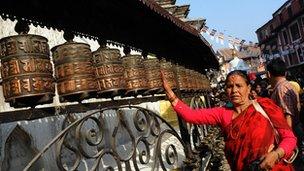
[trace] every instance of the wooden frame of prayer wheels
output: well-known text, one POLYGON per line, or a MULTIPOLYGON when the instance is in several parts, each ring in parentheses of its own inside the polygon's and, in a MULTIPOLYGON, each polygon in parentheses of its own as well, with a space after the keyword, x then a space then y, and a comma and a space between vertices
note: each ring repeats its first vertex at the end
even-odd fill
POLYGON ((41 104, 52 103, 55 92, 55 86, 54 82, 52 65, 50 61, 50 54, 48 40, 44 37, 36 35, 25 34, 2 38, 0 41, 0 48, 1 68, 3 92, 5 98, 5 102, 9 102, 11 107, 32 107, 41 104))

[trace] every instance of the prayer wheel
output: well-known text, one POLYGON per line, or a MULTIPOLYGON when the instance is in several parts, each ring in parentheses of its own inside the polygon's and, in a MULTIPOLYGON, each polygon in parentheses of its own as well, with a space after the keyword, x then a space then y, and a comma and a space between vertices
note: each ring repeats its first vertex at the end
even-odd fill
POLYGON ((199 75, 201 74, 196 71, 193 72, 194 86, 194 92, 198 93, 199 92, 200 82, 200 80, 199 75))
POLYGON ((175 72, 175 70, 171 62, 168 62, 164 60, 161 60, 160 64, 162 72, 163 72, 165 78, 168 82, 168 83, 172 90, 175 90, 177 87, 175 72))
POLYGON ((3 38, 0 41, 1 72, 3 81, 2 83, 5 102, 9 102, 11 107, 33 107, 40 104, 52 103, 55 92, 55 88, 52 65, 50 61, 50 54, 48 40, 44 37, 37 35, 26 34, 30 30, 26 23, 17 22, 15 29, 20 35, 11 36, 3 38))
POLYGON ((193 77, 192 70, 188 69, 186 69, 186 77, 188 78, 187 87, 187 92, 193 92, 194 90, 194 84, 195 84, 192 75, 193 77), (189 79, 190 78, 192 79, 189 79))
POLYGON ((132 55, 127 52, 125 52, 126 55, 122 58, 122 62, 125 70, 124 75, 124 76, 126 83, 126 90, 125 96, 135 96, 141 94, 143 94, 148 89, 146 75, 145 68, 143 63, 143 59, 141 55, 132 55))
POLYGON ((177 64, 176 69, 177 80, 178 82, 179 88, 181 92, 186 92, 188 87, 188 79, 187 81, 186 69, 182 66, 178 66, 177 64))
POLYGON ((147 83, 148 88, 147 92, 144 93, 146 94, 152 94, 159 93, 163 90, 162 86, 162 82, 160 68, 160 64, 158 59, 156 58, 151 58, 149 59, 145 59, 144 62, 145 69, 146 73, 147 83))
POLYGON ((125 88, 124 69, 121 58, 120 52, 118 49, 114 49, 108 48, 106 46, 99 48, 97 51, 93 52, 93 61, 95 68, 96 75, 98 84, 98 96, 108 98, 112 98, 115 96, 120 95, 118 94, 123 95, 125 92, 125 88))
POLYGON ((55 73, 57 84, 57 88, 60 102, 64 102, 81 101, 89 98, 96 97, 97 88, 97 84, 94 69, 92 62, 92 55, 89 44, 74 42, 72 35, 65 34, 66 43, 56 46, 51 49, 55 65, 55 73))
POLYGON ((204 75, 202 75, 203 85, 203 89, 206 93, 206 91, 211 91, 211 89, 210 80, 204 75))

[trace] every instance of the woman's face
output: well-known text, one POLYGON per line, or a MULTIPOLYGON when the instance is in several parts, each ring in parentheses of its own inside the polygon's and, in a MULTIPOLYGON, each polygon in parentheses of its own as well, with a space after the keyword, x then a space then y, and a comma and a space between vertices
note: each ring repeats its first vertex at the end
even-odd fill
POLYGON ((250 88, 251 90, 250 85, 248 85, 243 77, 236 74, 228 77, 227 81, 226 90, 227 95, 230 101, 236 106, 244 104, 249 100, 250 88))

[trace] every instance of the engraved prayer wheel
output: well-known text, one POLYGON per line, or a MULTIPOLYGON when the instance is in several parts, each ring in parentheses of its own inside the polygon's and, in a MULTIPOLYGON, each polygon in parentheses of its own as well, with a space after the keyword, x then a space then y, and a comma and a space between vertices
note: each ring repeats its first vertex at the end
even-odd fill
POLYGON ((143 63, 143 59, 141 55, 132 55, 127 53, 122 59, 122 61, 125 71, 124 76, 126 83, 126 88, 127 90, 125 96, 135 96, 141 94, 148 90, 147 83, 145 68, 143 63))
POLYGON ((168 62, 164 60, 161 60, 160 64, 162 72, 163 72, 165 78, 168 82, 168 83, 172 90, 175 90, 177 87, 175 72, 175 70, 171 62, 168 62))
POLYGON ((176 72, 178 84, 181 92, 186 92, 188 88, 188 82, 186 73, 186 69, 182 66, 178 66, 177 64, 176 68, 176 72))
POLYGON ((93 52, 93 59, 98 85, 98 95, 101 97, 106 97, 111 98, 118 95, 123 95, 125 92, 125 88, 124 69, 121 58, 120 51, 117 49, 113 49, 105 47, 100 47, 97 51, 93 52))
MULTIPOLYGON (((187 86, 187 91, 189 92, 193 92, 194 90, 194 84, 195 84, 193 79, 188 79, 187 86)), ((192 75, 192 70, 188 69, 186 69, 186 77, 189 78, 193 78, 192 75)))
POLYGON ((55 88, 52 65, 50 61, 50 54, 48 40, 44 37, 37 35, 26 34, 29 30, 27 23, 17 22, 15 29, 20 35, 11 36, 3 38, 0 41, 1 72, 3 81, 2 83, 5 102, 9 102, 11 107, 33 107, 40 104, 52 103, 55 92, 55 88), (22 27, 22 31, 18 30, 22 27))
POLYGON ((92 54, 89 45, 84 43, 80 43, 72 41, 73 36, 65 33, 65 39, 68 40, 66 43, 56 46, 51 49, 55 65, 55 73, 59 98, 60 102, 65 102, 80 101, 89 98, 96 97, 97 88, 97 84, 94 69, 92 62, 92 54))
POLYGON ((199 74, 199 73, 195 71, 193 71, 193 76, 192 77, 194 81, 194 90, 195 92, 199 92, 200 81, 199 74))
POLYGON ((188 78, 192 78, 191 83, 191 92, 195 93, 196 92, 196 88, 197 84, 196 85, 195 71, 194 70, 190 70, 190 77, 188 78))
POLYGON ((146 70, 147 85, 149 90, 147 90, 146 94, 152 94, 159 93, 163 90, 162 86, 162 82, 160 68, 160 64, 158 59, 156 58, 149 58, 151 59, 146 59, 144 60, 145 72, 146 70))
POLYGON ((199 84, 198 91, 200 92, 204 92, 204 85, 203 74, 199 73, 198 76, 199 84))
POLYGON ((203 90, 206 91, 211 91, 211 89, 210 80, 204 75, 202 75, 203 85, 203 90))

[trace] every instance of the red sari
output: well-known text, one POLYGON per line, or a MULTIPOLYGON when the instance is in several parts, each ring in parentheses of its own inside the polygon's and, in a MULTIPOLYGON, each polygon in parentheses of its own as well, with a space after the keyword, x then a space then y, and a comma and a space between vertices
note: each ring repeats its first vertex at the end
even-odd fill
MULTIPOLYGON (((231 167, 231 171, 249 170, 245 168, 255 160, 258 159, 267 153, 269 148, 271 144, 274 144, 274 134, 273 129, 268 120, 263 115, 256 111, 252 104, 244 112, 234 119, 233 119, 231 123, 224 128, 226 141, 225 153, 228 161, 231 167)), ((258 101, 268 115, 272 122, 275 127, 278 128, 290 129, 286 122, 286 121, 280 108, 275 105, 271 100, 267 99, 259 99, 258 101)), ((292 166, 285 164, 282 161, 275 165, 272 171, 288 171, 293 170, 292 166)))

